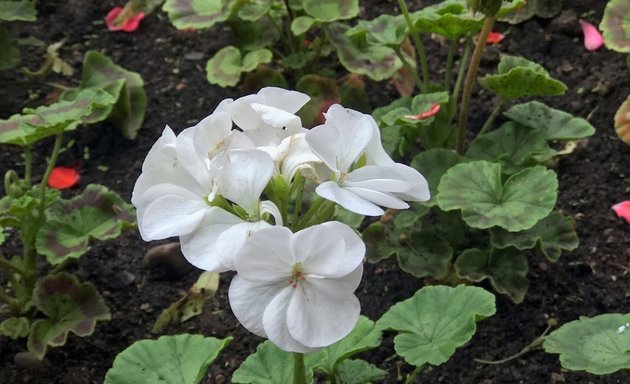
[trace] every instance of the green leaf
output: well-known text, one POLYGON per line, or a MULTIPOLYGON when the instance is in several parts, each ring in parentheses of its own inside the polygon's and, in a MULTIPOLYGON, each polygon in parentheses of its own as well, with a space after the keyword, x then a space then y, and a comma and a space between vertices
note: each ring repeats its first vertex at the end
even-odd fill
POLYGON ((544 130, 532 129, 513 122, 508 122, 503 124, 500 128, 485 134, 476 137, 470 146, 465 157, 475 160, 484 160, 501 163, 503 172, 507 174, 513 174, 529 166, 537 165, 552 158, 556 153, 547 143, 544 130))
POLYGON ((437 279, 445 277, 448 272, 448 267, 453 254, 453 249, 450 247, 449 242, 442 239, 429 230, 412 231, 407 237, 405 243, 409 246, 404 248, 400 248, 397 254, 400 268, 416 277, 422 277, 431 276, 437 279))
POLYGON ((306 356, 307 364, 324 373, 329 376, 334 375, 342 362, 358 353, 376 348, 381 344, 381 330, 375 327, 375 323, 366 317, 360 316, 358 322, 350 333, 343 339, 315 353, 306 356))
POLYGON ((236 46, 243 52, 255 51, 263 48, 267 49, 274 45, 280 39, 280 32, 274 24, 275 21, 270 17, 264 17, 254 22, 244 21, 240 21, 230 24, 232 32, 234 35, 236 42, 236 46))
POLYGON ((501 21, 505 21, 511 24, 517 24, 530 19, 535 16, 543 18, 551 18, 557 15, 562 9, 564 0, 528 0, 524 8, 519 10, 519 11, 502 18, 501 21))
POLYGON ((388 373, 365 361, 361 360, 344 360, 338 366, 334 376, 336 384, 368 384, 374 382, 382 383, 387 377, 388 373))
POLYGON ((27 0, 22 0, 20 1, 0 1, 0 20, 9 21, 36 21, 37 15, 35 4, 35 1, 27 0))
POLYGON ((472 337, 476 330, 476 322, 493 315, 496 311, 494 295, 478 287, 460 285, 454 288, 446 286, 428 286, 417 291, 413 297, 392 306, 377 323, 377 326, 385 330, 394 330, 400 332, 394 339, 395 352, 404 358, 406 362, 415 366, 421 366, 427 363, 434 365, 439 365, 447 361, 457 348, 467 343, 472 337))
POLYGON ((78 336, 83 337, 91 335, 94 331, 96 321, 111 319, 109 310, 94 285, 88 282, 80 284, 76 277, 67 273, 60 273, 53 275, 48 275, 38 280, 33 291, 33 301, 35 305, 48 318, 35 321, 32 325, 27 345, 29 350, 37 359, 42 359, 46 352, 48 346, 61 346, 65 344, 68 333, 71 331, 78 336))
POLYGON ((607 4, 605 9, 603 18, 600 24, 600 28, 603 32, 603 35, 606 47, 619 52, 630 52, 630 3, 625 0, 610 0, 607 4))
POLYGON ((8 337, 14 340, 28 336, 30 332, 30 322, 28 318, 24 317, 10 317, 0 322, 0 334, 8 337))
POLYGON ((576 117, 569 113, 549 107, 543 103, 535 101, 516 105, 504 112, 504 116, 524 126, 537 130, 542 130, 545 134, 545 140, 576 140, 585 138, 591 136, 595 133, 595 128, 586 120, 582 118, 576 117))
MULTIPOLYGON (((270 341, 266 341, 258 345, 255 353, 250 355, 232 375, 232 383, 268 384, 289 383, 293 383, 293 359, 291 354, 282 350, 277 347, 270 341)), ((307 364, 305 368, 305 375, 306 383, 313 383, 313 368, 307 364)))
POLYGON ((207 78, 210 83, 224 87, 235 86, 240 79, 241 73, 246 72, 250 72, 256 69, 259 64, 268 63, 271 61, 273 55, 272 52, 264 48, 246 53, 244 57, 241 57, 241 53, 239 49, 233 46, 227 46, 219 50, 206 64, 207 78))
POLYGON ((217 23, 226 21, 230 17, 232 2, 223 0, 166 0, 162 8, 163 11, 167 13, 170 21, 178 29, 189 29, 187 28, 200 29, 209 28, 217 23))
POLYGON ((482 229, 499 226, 511 232, 516 232, 530 228, 549 214, 555 205, 557 197, 558 183, 555 173, 541 166, 528 168, 510 176, 505 183, 501 183, 501 165, 484 161, 475 161, 456 165, 443 176, 438 187, 437 202, 441 209, 447 211, 461 209, 464 221, 472 227, 482 229))
POLYGON ((337 205, 334 220, 339 221, 350 226, 355 229, 358 229, 364 221, 365 216, 349 211, 337 205))
POLYGON ((540 221, 530 229, 519 232, 509 232, 499 228, 492 228, 490 231, 492 245, 497 248, 501 248, 514 247, 520 250, 526 250, 537 246, 541 253, 549 260, 553 262, 558 260, 563 250, 573 250, 577 248, 579 244, 579 240, 576 233, 574 220, 570 217, 566 217, 556 210, 548 216, 540 221))
POLYGON ((462 37, 471 36, 480 31, 483 25, 483 19, 472 15, 463 5, 457 6, 446 3, 444 7, 436 9, 431 7, 428 7, 412 14, 412 19, 416 30, 425 33, 434 33, 445 37, 451 40, 456 40, 462 37))
POLYGON ((300 109, 299 114, 305 127, 312 126, 323 123, 324 118, 323 113, 327 110, 330 105, 341 102, 341 97, 338 85, 335 80, 322 76, 311 74, 300 78, 296 86, 296 90, 305 93, 311 97, 308 103, 300 109))
POLYGON ((510 248, 500 250, 494 249, 489 256, 477 248, 464 250, 458 257, 454 265, 456 271, 459 276, 475 282, 479 282, 485 279, 489 279, 492 285, 497 292, 507 295, 514 303, 518 303, 522 302, 528 289, 529 282, 526 277, 528 270, 528 266, 527 259, 523 252, 510 248))
POLYGON ((46 106, 42 106, 35 109, 24 109, 22 114, 12 116, 6 120, 0 120, 0 143, 28 146, 44 138, 62 131, 70 131, 76 128, 80 119, 90 114, 99 107, 110 105, 116 100, 106 92, 101 90, 85 90, 78 93, 75 99, 71 101, 62 101, 46 106))
MULTIPOLYGON (((271 0, 248 0, 250 1, 238 3, 237 7, 239 7, 237 14, 238 18, 248 21, 256 21, 266 15, 270 11, 273 1, 271 0)), ((227 4, 229 2, 224 0, 227 4)))
POLYGON ((570 370, 584 370, 590 373, 598 375, 610 374, 617 371, 630 369, 630 313, 626 314, 603 314, 592 318, 584 317, 568 323, 546 336, 543 346, 546 352, 560 354, 560 360, 563 368, 570 370))
POLYGON ((396 49, 403 43, 407 36, 407 28, 402 15, 394 16, 386 14, 382 14, 376 18, 368 21, 360 20, 356 26, 346 32, 347 35, 351 37, 354 35, 364 35, 367 39, 368 44, 389 46, 396 49))
POLYGON ((36 242, 37 251, 46 257, 49 262, 54 265, 61 263, 69 258, 77 258, 87 252, 90 238, 101 240, 113 239, 119 236, 124 224, 134 223, 133 207, 125 202, 114 192, 100 185, 89 184, 82 194, 69 200, 56 199, 48 206, 46 222, 37 235, 36 242))
POLYGON ((334 24, 329 26, 329 37, 330 41, 336 49, 340 61, 345 68, 351 72, 358 74, 365 75, 374 80, 378 81, 390 78, 402 67, 402 63, 393 49, 383 46, 368 45, 366 41, 356 41, 351 39, 345 35, 345 31, 343 26, 334 24))
POLYGON ((627 144, 630 144, 630 95, 621 105, 617 111, 614 118, 614 124, 616 133, 621 140, 627 144))
POLYGON ((84 55, 83 70, 80 86, 75 90, 64 92, 60 97, 65 100, 74 100, 77 93, 87 89, 104 90, 111 94, 115 99, 115 103, 96 110, 90 115, 82 119, 84 123, 91 124, 108 119, 121 130, 124 137, 130 139, 134 139, 142 125, 147 107, 147 99, 142 78, 138 73, 127 70, 117 65, 110 59, 97 51, 89 51, 84 55))
POLYGON ((315 25, 317 21, 313 18, 308 16, 299 16, 294 19, 291 23, 290 27, 292 32, 295 36, 299 36, 304 34, 311 28, 315 25))
POLYGON ((233 338, 219 339, 200 335, 180 334, 171 336, 163 336, 155 340, 138 340, 115 357, 112 368, 108 370, 104 383, 109 384, 143 383, 162 384, 176 383, 181 384, 197 384, 203 379, 208 367, 233 338))
POLYGON ((464 161, 464 158, 452 150, 438 148, 429 150, 423 152, 414 157, 410 165, 421 173, 427 180, 431 196, 430 200, 421 204, 428 206, 434 206, 436 203, 437 188, 443 175, 452 167, 464 161))
POLYGON ((495 93, 502 98, 508 101, 524 97, 561 95, 565 93, 567 89, 565 84, 557 80, 553 79, 545 69, 537 64, 521 57, 506 55, 502 55, 498 68, 498 74, 494 75, 487 75, 479 80, 480 84, 485 88, 495 93))
POLYGON ((319 21, 328 22, 353 18, 359 14, 359 0, 304 0, 303 5, 304 11, 310 16, 319 21))
POLYGON ((15 38, 3 28, 0 25, 0 50, 2 51, 2 55, 0 55, 0 71, 7 70, 12 68, 16 66, 20 63, 20 52, 16 44, 15 38))
POLYGON ((244 94, 255 93, 264 87, 271 86, 288 89, 288 84, 286 80, 280 72, 266 66, 261 65, 254 71, 247 74, 244 79, 241 85, 241 89, 244 94))

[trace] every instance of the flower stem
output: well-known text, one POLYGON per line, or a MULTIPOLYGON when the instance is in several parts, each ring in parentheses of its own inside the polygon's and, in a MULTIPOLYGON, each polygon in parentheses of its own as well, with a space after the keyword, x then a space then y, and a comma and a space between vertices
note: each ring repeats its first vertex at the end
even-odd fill
POLYGON ((420 61, 423 80, 421 91, 422 93, 426 93, 428 90, 429 75, 428 72, 428 62, 424 46, 421 39, 419 34, 416 30, 405 2, 405 0, 398 0, 398 4, 401 11, 403 15, 413 41, 420 61))
POLYGON ((465 133, 468 121, 468 115, 472 90, 474 85, 479 66, 480 60, 486 45, 487 38, 493 27, 495 21, 495 17, 485 17, 484 23, 474 50, 465 80, 459 117, 459 126, 457 138, 457 153, 462 154, 464 150, 465 133))
POLYGON ((417 366, 407 377, 405 381, 406 384, 411 384, 415 383, 415 380, 420 373, 421 373, 424 368, 424 365, 419 365, 421 366, 417 366))
POLYGON ((467 64, 469 60, 472 49, 472 44, 471 39, 467 39, 464 48, 463 54, 460 62, 457 79, 455 84, 454 89, 449 100, 449 124, 451 121, 455 114, 455 110, 459 96, 464 77, 465 69, 467 64))
POLYGON ((293 367, 294 377, 293 384, 305 384, 305 375, 304 354, 295 352, 293 354, 293 367))
POLYGON ((24 151, 25 170, 24 179, 26 182, 27 187, 29 188, 31 187, 32 167, 32 152, 31 147, 32 146, 28 145, 23 147, 24 151))
POLYGON ((450 92, 451 83, 454 58, 455 51, 457 50, 457 40, 450 40, 449 45, 446 64, 445 81, 444 87, 446 92, 450 92))
POLYGON ((423 86, 422 82, 418 74, 416 69, 410 64, 404 56, 404 55, 400 47, 396 47, 394 50, 401 61, 404 67, 406 68, 413 74, 416 86, 418 87, 418 90, 422 92, 423 86))
POLYGON ((46 207, 46 198, 47 182, 53 169, 55 165, 61 148, 62 140, 62 130, 56 134, 53 149, 47 168, 43 177, 40 183, 40 196, 39 215, 39 219, 43 220, 44 216, 44 212, 46 207))
POLYGON ((299 171, 295 177, 294 181, 297 185, 296 190, 296 197, 295 206, 291 223, 292 228, 291 229, 295 231, 299 223, 300 216, 302 207, 303 197, 304 191, 305 179, 299 171))
POLYGON ((501 111, 504 103, 503 100, 500 100, 495 107, 485 123, 479 133, 479 135, 485 134, 488 130, 489 131, 495 119, 497 118, 501 111))
POLYGON ((327 200, 317 196, 312 204, 299 222, 296 231, 307 227, 309 223, 313 216, 317 214, 317 213, 321 207, 327 200))

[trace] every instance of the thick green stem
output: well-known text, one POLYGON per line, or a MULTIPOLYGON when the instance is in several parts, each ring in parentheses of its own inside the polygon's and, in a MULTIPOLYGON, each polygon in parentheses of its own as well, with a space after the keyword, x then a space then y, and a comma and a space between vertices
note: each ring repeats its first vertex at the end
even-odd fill
POLYGON ((12 311, 16 313, 19 313, 20 306, 17 300, 16 299, 11 297, 4 292, 4 288, 0 287, 0 301, 4 302, 11 307, 12 311))
POLYGON ((0 267, 4 270, 7 275, 12 274, 12 272, 14 272, 24 276, 26 275, 26 271, 12 263, 8 260, 0 253, 0 267))
POLYGON ((417 366, 407 377, 405 381, 406 384, 414 384, 417 377, 422 371, 424 369, 424 365, 419 365, 421 366, 417 366))
POLYGON ((296 196, 295 207, 291 224, 291 229, 295 231, 299 223, 300 216, 302 207, 303 197, 304 191, 305 179, 299 171, 295 176, 294 182, 297 183, 296 192, 296 196))
POLYGON ((445 81, 444 87, 446 92, 450 92, 451 83, 454 58, 455 51, 457 50, 457 40, 450 40, 449 45, 446 64, 445 81))
POLYGON ((26 182, 28 188, 32 187, 31 186, 32 170, 32 150, 29 144, 28 146, 23 147, 24 151, 24 157, 25 165, 24 163, 25 170, 24 179, 26 182))
POLYGON ((310 221, 314 215, 316 215, 319 210, 322 206, 327 200, 317 196, 312 204, 299 222, 299 223, 296 229, 299 230, 307 227, 310 221))
POLYGON ((397 55, 403 64, 403 66, 409 70, 413 75, 415 82, 416 86, 421 93, 423 89, 423 85, 421 80, 417 72, 416 68, 412 68, 414 67, 408 62, 399 46, 395 50, 395 51, 397 55))
POLYGON ((504 103, 503 100, 500 100, 495 107, 485 123, 479 133, 480 136, 490 130, 494 121, 498 116, 501 112, 504 103))
POLYGON ((298 353, 294 352, 293 355, 294 380, 293 381, 294 384, 305 384, 305 373, 304 356, 302 353, 298 353))
POLYGON ((455 112, 460 92, 464 77, 466 65, 467 65, 469 60, 472 49, 472 43, 471 39, 467 39, 462 56, 459 67, 458 74, 455 85, 453 91, 449 100, 449 122, 451 122, 455 115, 455 112))
POLYGON ((423 86, 421 89, 422 93, 428 92, 429 84, 428 62, 424 46, 421 39, 419 34, 416 30, 405 2, 404 0, 398 0, 398 4, 406 23, 415 46, 419 59, 421 67, 423 82, 422 81, 423 86))
POLYGON ((486 17, 472 56, 470 65, 465 79, 459 118, 459 126, 457 140, 457 150, 458 154, 463 154, 464 150, 465 134, 468 121, 468 115, 472 90, 475 82, 481 58, 486 45, 487 38, 492 29, 495 21, 495 17, 486 17))

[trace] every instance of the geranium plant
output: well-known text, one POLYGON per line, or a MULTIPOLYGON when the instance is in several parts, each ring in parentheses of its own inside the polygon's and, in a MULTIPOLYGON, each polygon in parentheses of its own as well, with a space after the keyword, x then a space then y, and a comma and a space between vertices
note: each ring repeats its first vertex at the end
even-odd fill
POLYGON ((69 331, 81 337, 89 335, 94 331, 96 321, 110 319, 110 313, 102 298, 90 282, 81 282, 73 275, 62 271, 67 264, 85 254, 91 239, 103 240, 116 238, 124 228, 134 223, 132 207, 124 202, 117 194, 100 185, 89 184, 81 194, 69 199, 62 198, 59 191, 48 187, 62 145, 64 132, 73 131, 81 124, 81 120, 97 111, 112 106, 117 100, 107 91, 90 89, 80 92, 70 101, 61 101, 51 105, 29 109, 0 122, 0 143, 19 146, 24 151, 24 170, 21 174, 13 170, 8 171, 4 178, 5 195, 0 199, 0 243, 5 243, 0 254, 0 270, 4 276, 5 286, 0 287, 0 333, 13 339, 27 337, 28 352, 38 359, 42 359, 48 348, 65 344, 69 331), (53 149, 40 181, 34 184, 32 148, 34 144, 48 137, 54 137, 53 149), (8 237, 21 244, 21 250, 5 241, 8 237), (42 269, 40 261, 46 260, 46 267, 42 269))

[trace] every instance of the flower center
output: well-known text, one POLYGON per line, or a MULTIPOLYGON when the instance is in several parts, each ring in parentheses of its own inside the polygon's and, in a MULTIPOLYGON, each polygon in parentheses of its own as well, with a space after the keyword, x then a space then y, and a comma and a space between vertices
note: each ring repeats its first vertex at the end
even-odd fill
POLYGON ((303 273, 301 263, 296 263, 293 267, 292 275, 291 276, 289 280, 289 284, 294 288, 296 288, 300 281, 304 281, 305 277, 303 273))

